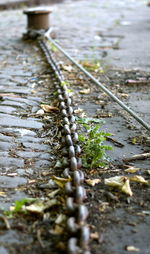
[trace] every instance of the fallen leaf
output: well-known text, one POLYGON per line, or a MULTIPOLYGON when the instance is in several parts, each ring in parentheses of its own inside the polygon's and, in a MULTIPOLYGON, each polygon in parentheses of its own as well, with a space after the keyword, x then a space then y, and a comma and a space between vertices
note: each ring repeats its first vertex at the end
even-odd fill
POLYGON ((57 203, 58 205, 58 201, 57 199, 54 199, 50 200, 46 202, 43 200, 39 200, 28 206, 25 206, 23 210, 26 211, 36 213, 43 213, 44 211, 44 210, 56 205, 57 203))
POLYGON ((83 109, 79 108, 77 109, 75 109, 74 112, 75 114, 79 114, 83 112, 83 109))
POLYGON ((129 167, 129 168, 124 170, 125 172, 130 173, 135 173, 141 169, 139 168, 129 167))
POLYGON ((5 175, 12 177, 19 175, 16 173, 9 173, 5 175))
POLYGON ((58 215, 58 216, 55 222, 56 224, 60 224, 65 221, 66 221, 66 215, 62 214, 58 215))
POLYGON ((133 252, 139 252, 140 250, 140 249, 133 246, 126 246, 126 248, 124 248, 128 251, 133 252))
POLYGON ((41 115, 45 114, 44 113, 44 111, 45 110, 41 109, 37 111, 36 114, 41 115))
POLYGON ((55 228, 52 230, 50 230, 50 233, 54 235, 59 235, 64 233, 64 229, 59 225, 55 225, 55 228))
POLYGON ((149 184, 149 181, 144 179, 144 177, 138 175, 134 175, 136 176, 133 176, 129 178, 131 180, 129 181, 136 182, 145 184, 149 184))
POLYGON ((117 188, 122 192, 130 196, 134 195, 133 194, 130 187, 129 178, 125 176, 114 176, 116 177, 112 177, 104 180, 104 183, 109 186, 115 188, 117 188))
POLYGON ((49 198, 53 198, 60 190, 58 189, 56 190, 55 190, 49 193, 48 196, 49 198))
POLYGON ((106 112, 102 112, 101 108, 100 111, 98 108, 97 113, 97 115, 102 118, 112 117, 114 115, 112 113, 106 112))
POLYGON ((100 212, 104 212, 109 206, 109 203, 107 202, 101 202, 101 203, 99 208, 100 212))
POLYGON ((101 182, 101 180, 99 179, 88 179, 84 181, 86 182, 86 183, 91 186, 95 186, 97 184, 101 182))
POLYGON ((78 93, 83 94, 90 94, 91 91, 89 87, 88 89, 79 90, 81 91, 78 93))
POLYGON ((48 113, 49 112, 54 111, 58 111, 59 109, 60 108, 56 107, 50 105, 42 104, 40 105, 43 110, 48 113))
POLYGON ((0 196, 5 197, 6 197, 6 193, 4 192, 0 192, 0 196))
POLYGON ((95 233, 91 233, 90 236, 91 239, 98 240, 99 239, 99 235, 98 232, 93 232, 95 233))
POLYGON ((37 180, 28 180, 28 184, 31 184, 36 183, 37 180))
POLYGON ((118 97, 119 96, 124 99, 126 99, 130 96, 128 94, 124 93, 118 93, 118 97))
POLYGON ((150 175, 150 170, 145 170, 145 174, 150 175))
POLYGON ((64 65, 66 66, 62 65, 62 68, 67 71, 70 72, 74 69, 73 68, 71 65, 64 65))
POLYGON ((19 98, 21 96, 11 93, 0 93, 0 96, 5 97, 5 96, 8 97, 19 98))
POLYGON ((64 186, 66 183, 71 181, 71 178, 63 178, 55 176, 51 177, 53 178, 53 180, 59 187, 64 188, 64 186))

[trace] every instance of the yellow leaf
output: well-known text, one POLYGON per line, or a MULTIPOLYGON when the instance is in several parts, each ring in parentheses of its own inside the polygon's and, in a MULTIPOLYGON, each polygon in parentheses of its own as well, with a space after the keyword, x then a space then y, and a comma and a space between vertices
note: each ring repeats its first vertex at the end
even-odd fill
POLYGON ((99 236, 98 232, 95 232, 90 234, 91 239, 98 240, 99 238, 99 236))
POLYGON ((49 208, 56 205, 57 203, 58 205, 58 201, 57 199, 54 199, 50 200, 46 202, 43 200, 39 200, 28 206, 24 206, 24 209, 22 210, 34 213, 39 213, 39 214, 43 213, 45 209, 49 208))
POLYGON ((140 249, 133 246, 126 246, 126 250, 130 252, 139 252, 140 250, 140 249))
POLYGON ((109 186, 116 188, 117 188, 122 192, 130 196, 134 195, 133 194, 130 187, 129 178, 124 176, 114 176, 116 177, 112 177, 104 180, 104 183, 109 186))
POLYGON ((86 89, 80 90, 80 94, 90 94, 91 90, 90 92, 90 88, 86 89))
POLYGON ((91 186, 95 186, 97 184, 101 182, 101 180, 99 179, 88 179, 84 181, 86 182, 86 183, 91 186))
POLYGON ((64 233, 64 229, 59 225, 56 224, 54 229, 49 231, 51 232, 50 233, 54 235, 59 235, 64 233))
POLYGON ((6 193, 4 192, 0 192, 0 196, 5 197, 6 197, 6 193))
POLYGON ((79 114, 83 112, 83 109, 79 108, 77 109, 75 109, 74 112, 75 114, 79 114))
POLYGON ((131 180, 129 181, 136 182, 146 184, 147 184, 150 182, 146 180, 145 181, 144 177, 138 175, 134 175, 136 176, 133 176, 129 178, 131 180))
POLYGON ((141 169, 139 168, 129 167, 129 168, 125 170, 125 172, 130 173, 135 173, 141 169))
POLYGON ((62 214, 58 215, 58 216, 55 222, 57 224, 62 224, 62 222, 66 221, 66 215, 62 214))
POLYGON ((52 177, 53 180, 59 187, 64 188, 64 186, 66 183, 71 181, 71 178, 63 178, 55 176, 52 177))
POLYGON ((69 72, 71 72, 73 69, 74 68, 70 65, 69 65, 62 66, 63 69, 69 72))
POLYGON ((50 105, 42 104, 40 105, 43 110, 48 113, 48 112, 57 111, 60 109, 57 107, 55 107, 50 105))

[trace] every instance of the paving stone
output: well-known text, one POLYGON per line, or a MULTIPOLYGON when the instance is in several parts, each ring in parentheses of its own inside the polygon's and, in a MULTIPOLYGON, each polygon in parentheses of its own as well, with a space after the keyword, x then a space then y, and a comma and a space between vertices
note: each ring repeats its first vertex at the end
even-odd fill
POLYGON ((35 143, 25 142, 23 142, 23 146, 27 148, 30 148, 34 150, 35 149, 41 151, 49 151, 50 149, 50 147, 48 145, 35 143))
MULTIPOLYGON (((11 142, 15 139, 13 137, 7 136, 0 133, 0 141, 6 141, 4 142, 8 141, 11 142)), ((0 131, 1 131, 1 130, 0 129, 0 131)))
POLYGON ((3 157, 0 156, 0 167, 12 167, 10 168, 14 167, 19 168, 19 167, 23 167, 24 165, 24 160, 22 159, 17 158, 5 157, 7 158, 3 157))
POLYGON ((8 157, 9 156, 9 152, 6 151, 2 152, 4 151, 0 151, 0 157, 8 157))
POLYGON ((6 126, 11 127, 9 126, 18 127, 22 127, 27 128, 38 129, 42 128, 43 125, 44 124, 39 121, 35 120, 25 120, 14 116, 2 114, 0 114, 0 120, 1 126, 6 126))
POLYGON ((41 169, 42 167, 42 169, 48 166, 51 166, 52 164, 53 163, 47 160, 38 160, 40 161, 36 161, 34 165, 36 169, 41 169))
POLYGON ((45 153, 41 152, 43 153, 28 151, 17 151, 16 154, 17 155, 20 157, 25 158, 37 158, 50 160, 52 157, 49 153, 45 153))
POLYGON ((6 248, 1 246, 0 249, 0 253, 3 254, 9 254, 9 253, 6 248))
MULTIPOLYGON (((7 93, 11 93, 22 94, 29 95, 27 94, 31 93, 31 89, 27 88, 18 87, 16 88, 7 88, 7 93)), ((0 89, 1 94, 4 90, 3 88, 0 88, 0 89)))
POLYGON ((17 102, 17 101, 8 100, 4 100, 1 104, 2 105, 15 106, 17 109, 19 107, 25 109, 26 108, 26 104, 17 102))
MULTIPOLYGON (((17 138, 16 141, 19 142, 24 142, 39 143, 43 143, 46 139, 47 138, 42 138, 36 137, 33 135, 34 136, 29 136, 27 131, 27 133, 23 132, 21 136, 22 137, 17 138)), ((29 133, 30 135, 30 132, 29 133)))
POLYGON ((3 113, 10 114, 16 111, 16 108, 8 106, 1 106, 0 104, 0 113, 3 113))
POLYGON ((31 136, 35 136, 37 135, 36 132, 23 128, 1 128, 0 131, 3 135, 4 134, 10 138, 10 136, 15 136, 16 138, 16 136, 20 137, 29 136, 29 137, 31 136))
POLYGON ((13 177, 5 176, 0 176, 0 188, 15 188, 19 186, 20 185, 26 184, 27 182, 27 180, 25 178, 17 176, 13 177))
POLYGON ((33 240, 30 235, 24 234, 23 233, 17 234, 15 230, 9 230, 7 231, 3 231, 5 232, 2 236, 1 234, 0 241, 0 245, 2 242, 3 244, 6 243, 8 244, 6 245, 13 244, 11 243, 16 244, 27 244, 32 243, 33 240))
POLYGON ((4 142, 0 141, 0 151, 7 151, 11 149, 13 147, 15 147, 15 144, 11 144, 10 142, 8 143, 9 142, 4 142))
POLYGON ((23 106, 28 105, 34 106, 39 105, 39 100, 37 101, 32 99, 26 98, 28 99, 24 98, 16 98, 18 99, 14 98, 11 98, 11 101, 23 103, 21 104, 25 105, 23 106))

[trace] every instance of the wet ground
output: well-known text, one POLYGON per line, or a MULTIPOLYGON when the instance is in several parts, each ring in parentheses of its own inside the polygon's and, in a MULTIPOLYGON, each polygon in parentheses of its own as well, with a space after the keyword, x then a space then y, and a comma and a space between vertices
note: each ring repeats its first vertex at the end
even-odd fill
MULTIPOLYGON (((5 11, 0 13, 0 20, 6 20, 0 28, 2 36, 0 44, 0 78, 1 82, 0 89, 0 117, 1 121, 0 134, 0 202, 1 216, 17 200, 29 197, 48 198, 49 192, 38 187, 47 182, 53 174, 61 175, 59 171, 54 171, 54 166, 59 157, 61 145, 58 136, 60 126, 58 113, 42 114, 37 113, 42 103, 57 105, 54 94, 53 81, 44 57, 36 44, 32 42, 21 40, 26 24, 26 19, 21 10, 15 11, 5 11), (9 33, 5 32, 9 29, 9 33)), ((131 183, 133 194, 131 198, 115 190, 110 189, 104 185, 104 179, 112 176, 123 175, 129 177, 135 175, 143 176, 147 181, 149 177, 149 159, 132 161, 132 163, 122 161, 122 159, 137 154, 148 152, 150 144, 149 133, 127 114, 107 96, 86 79, 84 75, 73 68, 72 72, 64 71, 65 76, 72 86, 75 109, 81 108, 86 116, 106 120, 101 129, 113 133, 112 140, 108 142, 113 146, 113 150, 108 153, 111 160, 109 169, 96 168, 89 170, 85 170, 86 178, 98 178, 102 182, 94 187, 86 185, 88 196, 86 203, 90 210, 89 222, 92 234, 90 246, 93 253, 109 253, 120 254, 133 252, 132 245, 138 254, 148 254, 150 249, 149 242, 149 190, 147 185, 139 183, 131 183), (128 173, 124 170, 131 166, 140 169, 135 173, 128 173), (91 88, 87 94, 82 90, 91 88), (113 140, 118 141, 122 146, 117 145, 113 140)), ((92 65, 92 73, 113 92, 127 104, 133 108, 145 121, 150 122, 149 103, 149 72, 150 68, 149 61, 149 9, 143 1, 87 1, 67 1, 54 7, 54 12, 51 18, 57 40, 75 59, 87 67, 87 63, 92 65), (95 72, 95 61, 99 62, 99 70, 95 72), (130 83, 131 78, 135 83, 130 83)), ((51 218, 43 221, 41 215, 28 217, 17 215, 9 221, 11 230, 2 216, 0 223, 0 254, 34 253, 49 253, 50 249, 54 253, 67 252, 61 241, 61 235, 55 224, 58 214, 66 214, 63 201, 61 200, 62 207, 52 210, 48 214, 51 218)), ((70 64, 59 52, 55 52, 56 58, 62 61, 62 69, 70 64)))

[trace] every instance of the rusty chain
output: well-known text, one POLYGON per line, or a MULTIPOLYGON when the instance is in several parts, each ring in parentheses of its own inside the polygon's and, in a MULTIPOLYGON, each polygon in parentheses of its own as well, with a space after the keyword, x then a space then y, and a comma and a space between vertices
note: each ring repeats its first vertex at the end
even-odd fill
POLYGON ((67 182, 65 186, 65 190, 67 197, 66 204, 69 217, 67 220, 67 227, 70 237, 68 241, 68 247, 67 245, 68 254, 90 254, 89 246, 90 232, 89 228, 87 224, 88 210, 84 203, 85 198, 86 200, 86 193, 85 189, 82 184, 84 180, 84 174, 81 170, 82 164, 81 158, 79 156, 81 149, 78 143, 78 138, 77 127, 75 121, 74 111, 72 105, 72 100, 70 95, 67 90, 67 86, 64 81, 65 81, 64 77, 57 62, 48 47, 43 37, 38 40, 40 46, 46 57, 48 63, 53 70, 55 74, 56 80, 54 83, 58 96, 59 106, 63 120, 62 137, 62 143, 64 147, 62 151, 63 155, 67 156, 67 161, 66 166, 67 166, 63 172, 64 177, 71 178, 72 180, 71 182, 67 182))

